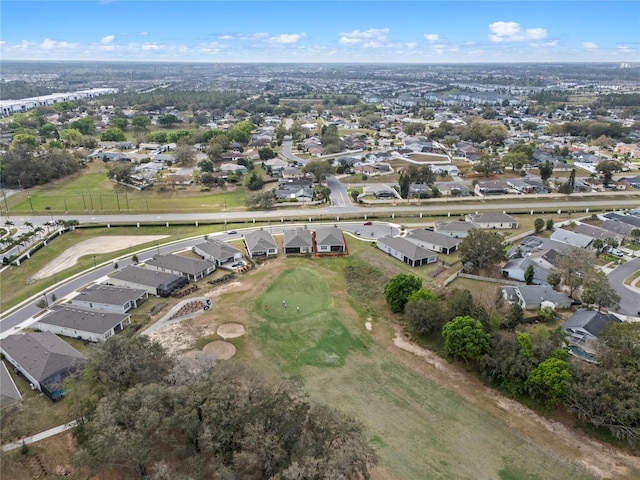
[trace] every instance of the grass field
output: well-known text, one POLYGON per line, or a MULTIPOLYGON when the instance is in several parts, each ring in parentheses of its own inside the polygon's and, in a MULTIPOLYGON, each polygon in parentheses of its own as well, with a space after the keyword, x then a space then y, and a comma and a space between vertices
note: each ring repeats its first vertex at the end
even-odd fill
MULTIPOLYGON (((386 318, 373 318, 373 334, 364 328, 364 320, 352 303, 354 299, 345 293, 348 289, 341 271, 356 259, 330 259, 288 260, 280 273, 269 280, 261 279, 258 284, 265 285, 250 311, 255 323, 247 340, 251 342, 256 356, 263 359, 262 366, 277 376, 295 377, 302 382, 311 397, 355 416, 363 422, 368 437, 379 453, 383 467, 392 478, 405 479, 513 479, 548 478, 547 473, 551 468, 556 478, 592 478, 562 453, 536 442, 514 430, 498 415, 488 413, 480 406, 434 383, 406 364, 399 352, 391 352, 375 340, 381 335, 388 337, 393 329, 386 318), (308 305, 298 313, 290 307, 306 301, 308 305), (288 302, 286 310, 282 305, 283 298, 288 302)), ((234 298, 233 303, 242 302, 241 298, 234 298)), ((366 255, 366 247, 359 251, 366 255)))

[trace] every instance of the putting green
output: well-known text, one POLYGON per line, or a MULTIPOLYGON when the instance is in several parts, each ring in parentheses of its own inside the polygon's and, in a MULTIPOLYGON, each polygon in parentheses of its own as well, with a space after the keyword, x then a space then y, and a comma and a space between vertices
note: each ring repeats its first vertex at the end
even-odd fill
POLYGON ((287 322, 326 310, 329 306, 330 299, 326 283, 321 275, 307 268, 295 268, 286 271, 278 277, 258 300, 256 305, 256 309, 260 315, 271 320, 287 322))
POLYGON ((262 347, 281 368, 293 372, 304 366, 335 367, 343 365, 350 351, 367 349, 364 341, 350 332, 340 320, 340 315, 333 308, 327 285, 323 277, 310 269, 302 268, 295 268, 286 271, 273 282, 263 296, 258 299, 255 306, 256 312, 267 321, 252 331, 252 337, 262 343, 262 347))

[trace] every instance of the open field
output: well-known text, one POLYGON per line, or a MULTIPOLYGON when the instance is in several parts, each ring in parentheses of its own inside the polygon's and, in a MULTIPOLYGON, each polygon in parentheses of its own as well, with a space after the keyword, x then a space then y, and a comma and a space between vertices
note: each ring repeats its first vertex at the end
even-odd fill
POLYGON ((107 178, 108 165, 103 162, 91 162, 87 168, 82 170, 70 178, 20 192, 6 199, 10 214, 25 213, 33 211, 43 214, 60 215, 66 212, 81 212, 112 213, 119 212, 158 213, 172 211, 198 212, 221 211, 228 209, 244 209, 244 205, 246 192, 244 188, 231 185, 203 193, 200 185, 187 186, 184 190, 173 189, 170 185, 165 192, 161 192, 157 186, 152 189, 141 191, 115 184, 107 178))

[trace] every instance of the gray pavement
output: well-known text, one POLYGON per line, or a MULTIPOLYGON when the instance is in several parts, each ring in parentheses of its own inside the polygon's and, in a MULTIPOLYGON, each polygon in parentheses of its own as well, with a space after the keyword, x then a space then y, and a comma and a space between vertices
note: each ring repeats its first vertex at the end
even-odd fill
POLYGON ((640 317, 640 289, 633 287, 624 284, 624 280, 640 270, 640 258, 636 258, 617 267, 607 274, 609 282, 621 299, 619 308, 613 311, 627 316, 636 317, 640 317))

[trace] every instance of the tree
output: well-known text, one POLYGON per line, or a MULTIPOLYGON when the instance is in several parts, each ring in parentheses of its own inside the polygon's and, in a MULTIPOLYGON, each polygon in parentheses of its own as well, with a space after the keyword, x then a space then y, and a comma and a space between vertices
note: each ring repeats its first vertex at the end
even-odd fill
POLYGON ((584 289, 581 298, 586 304, 596 304, 599 312, 603 308, 617 307, 620 302, 620 297, 610 284, 606 275, 600 270, 591 269, 585 278, 584 285, 584 289))
POLYGON ((586 273, 593 268, 592 263, 584 254, 583 250, 577 248, 573 248, 560 257, 556 266, 558 274, 561 276, 563 282, 569 289, 569 296, 572 296, 576 290, 583 282, 583 278, 586 273))
POLYGON ((252 173, 248 180, 247 187, 248 189, 254 191, 263 189, 262 188, 264 183, 261 177, 256 174, 257 173, 252 173))
POLYGON ((483 153, 480 159, 473 167, 474 171, 479 173, 483 173, 485 177, 489 177, 490 175, 499 171, 502 169, 502 163, 498 156, 493 154, 483 153))
POLYGON ((265 161, 276 157, 276 154, 271 148, 267 147, 263 147, 258 149, 258 153, 261 161, 265 161))
POLYGON ((535 272, 533 265, 528 265, 524 273, 524 278, 526 285, 530 285, 532 284, 534 280, 535 272))
POLYGON ((600 173, 604 186, 607 187, 611 182, 614 173, 620 171, 622 167, 619 161, 613 160, 605 160, 598 163, 596 167, 596 171, 600 173))
POLYGON ((423 123, 419 122, 413 122, 409 123, 404 123, 402 127, 405 133, 408 135, 412 136, 424 133, 425 126, 423 123))
POLYGON ((111 127, 105 131, 100 134, 101 141, 118 142, 122 141, 126 141, 126 136, 120 128, 116 127, 111 127))
POLYGON ((476 229, 472 229, 460 245, 459 249, 460 253, 460 259, 464 266, 467 262, 472 265, 474 269, 480 271, 487 266, 496 264, 504 259, 504 250, 502 244, 503 239, 495 232, 476 229))
POLYGON ((76 121, 70 123, 69 126, 70 128, 75 129, 85 135, 91 135, 95 133, 95 124, 92 118, 87 116, 76 121))
POLYGON ((275 203, 275 197, 273 192, 269 191, 256 194, 248 197, 245 203, 247 207, 252 208, 257 208, 265 210, 272 208, 275 203))
POLYGON ((554 407, 559 403, 568 389, 572 381, 571 372, 570 374, 568 362, 559 358, 551 357, 542 362, 535 368, 534 368, 524 384, 532 397, 540 401, 549 408, 554 407))
POLYGON ((310 160, 302 169, 302 173, 311 173, 316 179, 320 184, 323 178, 330 174, 334 173, 334 168, 328 161, 322 160, 310 160))
POLYGON ((442 334, 444 341, 444 346, 447 354, 456 358, 460 358, 466 361, 479 359, 481 355, 488 351, 490 346, 490 335, 485 332, 481 322, 469 316, 459 316, 443 325, 442 334))
POLYGON ((537 218, 534 222, 534 224, 535 232, 538 233, 543 230, 545 226, 545 222, 544 219, 540 218, 537 218))
POLYGON ((631 230, 630 235, 634 243, 640 243, 640 228, 635 228, 631 230))
POLYGON ((554 228, 554 223, 553 219, 547 219, 545 227, 547 231, 552 231, 554 228))
POLYGON ((400 313, 404 311, 404 308, 410 297, 413 293, 421 289, 422 281, 419 277, 408 274, 399 274, 391 279, 385 286, 384 291, 385 298, 393 313, 400 313))
POLYGON ((191 166, 195 161, 195 153, 192 147, 188 144, 179 145, 173 152, 173 155, 176 161, 184 166, 191 166))
POLYGON ((436 331, 442 327, 443 321, 443 316, 440 301, 436 298, 420 298, 412 299, 413 294, 405 306, 405 316, 413 333, 417 335, 427 335, 436 331))
POLYGON ((14 148, 17 146, 25 146, 30 149, 35 150, 37 147, 38 143, 35 135, 22 133, 19 133, 14 135, 11 143, 11 147, 14 148))
POLYGON ((319 185, 314 188, 314 192, 317 199, 324 202, 328 202, 330 199, 331 193, 331 189, 328 187, 319 185))
POLYGON ((410 187, 410 183, 411 181, 408 175, 401 174, 399 178, 399 186, 400 190, 399 192, 401 197, 404 199, 408 198, 409 194, 410 187))
POLYGON ((172 114, 166 114, 164 115, 160 115, 157 120, 158 125, 169 127, 174 125, 175 124, 180 122, 180 121, 176 115, 172 114))
POLYGON ((115 118, 111 120, 111 125, 118 128, 124 132, 127 128, 129 123, 127 118, 115 118))
POLYGON ((524 313, 522 308, 519 303, 515 302, 510 305, 509 311, 505 317, 503 322, 502 327, 506 329, 513 330, 517 325, 521 324, 524 319, 524 313))
POLYGON ((214 162, 218 162, 222 160, 222 154, 225 152, 221 144, 215 143, 210 143, 207 148, 206 152, 208 157, 210 161, 214 162))
POLYGON ((107 175, 112 179, 119 183, 129 183, 131 175, 134 169, 134 165, 127 162, 121 163, 116 163, 108 170, 107 175))
POLYGON ((549 160, 547 160, 539 166, 539 172, 542 180, 544 181, 548 180, 551 176, 553 172, 553 164, 550 163, 549 160))
POLYGON ((556 322, 557 314, 556 310, 550 306, 543 306, 537 313, 538 320, 544 323, 552 323, 556 322))
POLYGON ((135 116, 133 117, 131 122, 132 126, 136 128, 138 130, 146 130, 146 126, 147 127, 151 124, 151 120, 149 117, 142 115, 138 115, 140 116, 135 116))
POLYGON ((80 142, 82 138, 82 134, 79 130, 71 128, 67 128, 60 131, 60 139, 67 145, 76 145, 80 142))

